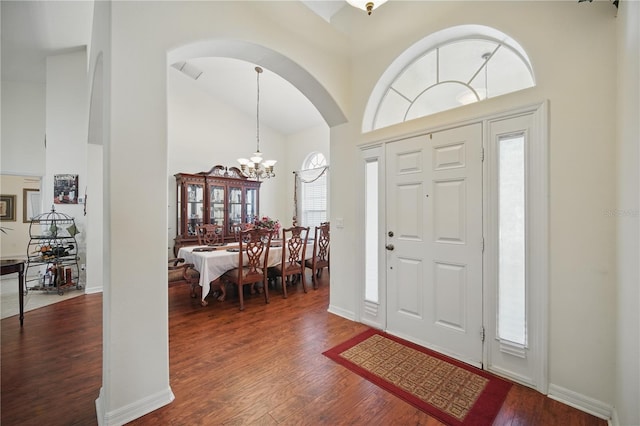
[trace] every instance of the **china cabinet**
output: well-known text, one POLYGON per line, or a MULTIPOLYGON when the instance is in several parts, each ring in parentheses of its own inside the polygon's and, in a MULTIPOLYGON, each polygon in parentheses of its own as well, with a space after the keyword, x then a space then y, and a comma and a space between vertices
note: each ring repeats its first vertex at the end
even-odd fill
POLYGON ((208 171, 194 174, 186 173, 178 173, 174 175, 176 179, 176 237, 174 241, 174 253, 177 253, 180 247, 198 244, 196 230, 198 225, 207 224, 214 224, 223 226, 223 238, 226 242, 234 239, 234 227, 239 224, 253 222, 259 211, 259 191, 261 182, 248 179, 237 168, 218 165, 208 171))

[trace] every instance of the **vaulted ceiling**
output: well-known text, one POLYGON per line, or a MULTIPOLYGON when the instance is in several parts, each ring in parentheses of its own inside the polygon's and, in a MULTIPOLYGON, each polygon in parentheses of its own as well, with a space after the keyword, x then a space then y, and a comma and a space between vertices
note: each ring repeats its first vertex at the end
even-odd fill
MULTIPOLYGON (((90 43, 93 9, 93 1, 23 1, 1 0, 2 79, 5 84, 14 81, 36 82, 45 83, 46 75, 46 57, 85 48, 90 43)), ((274 73, 265 70, 261 77, 261 123, 287 135, 324 122, 317 110, 297 89, 274 73), (268 98, 268 93, 276 93, 279 97, 268 98)), ((215 58, 197 58, 190 62, 203 73, 194 83, 218 99, 252 116, 256 113, 255 73, 253 64, 231 59, 215 58)), ((311 10, 327 21, 347 3, 340 1, 303 1, 311 10)), ((167 72, 178 72, 174 68, 167 72)))

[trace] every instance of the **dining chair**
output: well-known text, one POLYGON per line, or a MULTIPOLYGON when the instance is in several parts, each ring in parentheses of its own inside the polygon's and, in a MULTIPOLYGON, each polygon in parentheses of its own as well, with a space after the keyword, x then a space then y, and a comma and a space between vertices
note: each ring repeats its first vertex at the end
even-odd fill
POLYGON ((287 283, 294 283, 298 275, 301 276, 302 286, 305 293, 307 292, 305 273, 306 268, 304 264, 309 231, 310 227, 294 226, 294 227, 282 229, 282 252, 280 264, 269 268, 269 276, 275 279, 280 276, 283 294, 283 298, 287 298, 287 283))
POLYGON ((330 222, 324 222, 315 227, 313 255, 311 258, 305 260, 304 263, 305 267, 312 269, 312 280, 314 289, 318 289, 318 278, 320 278, 323 268, 330 269, 329 255, 330 243, 330 222))
POLYGON ((250 229, 240 232, 238 263, 237 267, 224 273, 221 278, 222 283, 229 283, 237 285, 241 312, 244 308, 243 286, 250 285, 261 282, 263 286, 263 291, 265 299, 265 303, 269 303, 267 267, 268 263, 268 254, 271 241, 271 231, 263 229, 250 229))
POLYGON ((197 298, 196 289, 199 285, 200 275, 192 263, 185 263, 185 259, 181 258, 176 258, 172 259, 168 259, 168 286, 173 286, 186 283, 190 286, 190 294, 192 298, 197 298))
POLYGON ((222 243, 222 226, 218 225, 210 224, 205 224, 203 225, 198 225, 196 229, 197 233, 198 243, 200 245, 210 245, 222 243))
POLYGON ((252 224, 248 223, 237 223, 239 224, 235 224, 231 227, 235 242, 239 242, 240 240, 240 234, 241 232, 246 230, 252 228, 252 224))

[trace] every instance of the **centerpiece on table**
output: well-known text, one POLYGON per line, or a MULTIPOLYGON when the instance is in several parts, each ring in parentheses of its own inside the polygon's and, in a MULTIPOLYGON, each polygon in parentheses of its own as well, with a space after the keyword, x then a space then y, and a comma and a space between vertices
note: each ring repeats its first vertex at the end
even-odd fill
POLYGON ((272 231, 273 238, 279 238, 279 233, 281 226, 277 219, 273 219, 268 216, 264 216, 259 219, 255 219, 253 224, 255 228, 263 229, 267 229, 272 231))

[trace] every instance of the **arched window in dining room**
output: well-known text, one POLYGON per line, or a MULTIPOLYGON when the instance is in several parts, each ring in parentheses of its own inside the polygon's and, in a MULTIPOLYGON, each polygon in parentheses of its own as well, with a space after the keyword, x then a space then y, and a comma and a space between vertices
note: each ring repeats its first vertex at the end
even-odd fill
POLYGON ((303 226, 308 226, 312 228, 328 220, 327 214, 328 210, 328 172, 329 168, 327 164, 326 158, 321 152, 312 152, 306 158, 302 165, 301 170, 295 173, 296 183, 296 198, 301 201, 296 204, 296 215, 299 220, 299 224, 303 226))

